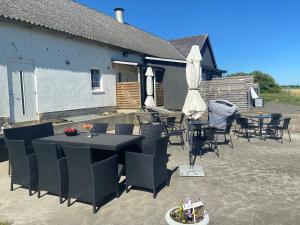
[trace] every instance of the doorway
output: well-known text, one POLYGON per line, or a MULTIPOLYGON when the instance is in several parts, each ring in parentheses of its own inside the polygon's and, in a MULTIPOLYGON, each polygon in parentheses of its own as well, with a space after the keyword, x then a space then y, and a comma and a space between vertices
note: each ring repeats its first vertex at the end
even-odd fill
POLYGON ((10 121, 14 123, 19 122, 33 121, 38 119, 36 103, 35 76, 34 78, 34 66, 30 64, 22 63, 9 63, 7 69, 8 73, 9 97, 10 117, 10 121))

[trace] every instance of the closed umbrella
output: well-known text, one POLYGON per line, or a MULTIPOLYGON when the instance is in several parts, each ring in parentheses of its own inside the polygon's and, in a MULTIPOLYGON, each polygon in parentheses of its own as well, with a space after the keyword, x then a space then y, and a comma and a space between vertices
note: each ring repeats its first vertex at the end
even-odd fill
POLYGON ((187 60, 186 71, 186 76, 188 87, 188 93, 182 110, 184 114, 190 118, 197 119, 203 114, 203 113, 206 109, 206 105, 199 92, 199 88, 201 81, 202 74, 201 65, 201 61, 202 59, 199 46, 197 45, 193 45, 195 46, 192 46, 191 50, 186 60, 187 60))
POLYGON ((145 76, 147 77, 146 80, 146 87, 147 97, 144 104, 145 104, 145 106, 150 108, 151 107, 155 106, 153 95, 153 82, 152 78, 154 75, 153 71, 151 67, 148 67, 146 71, 146 72, 145 76))

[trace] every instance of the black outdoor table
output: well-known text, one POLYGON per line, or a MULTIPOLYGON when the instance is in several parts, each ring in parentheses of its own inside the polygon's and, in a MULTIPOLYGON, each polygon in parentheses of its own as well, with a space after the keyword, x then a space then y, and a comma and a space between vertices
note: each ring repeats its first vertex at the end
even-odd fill
POLYGON ((250 115, 250 117, 258 119, 259 132, 259 136, 262 140, 262 138, 263 132, 262 134, 264 123, 264 119, 268 119, 272 117, 271 116, 270 114, 258 114, 254 115, 250 115))
POLYGON ((87 145, 91 148, 95 149, 113 151, 117 152, 127 147, 137 143, 144 139, 144 137, 139 135, 127 135, 105 134, 99 134, 95 136, 89 138, 87 133, 81 133, 75 136, 67 136, 64 134, 60 134, 48 137, 37 139, 37 141, 47 142, 59 144, 59 145, 66 144, 70 144, 87 145))

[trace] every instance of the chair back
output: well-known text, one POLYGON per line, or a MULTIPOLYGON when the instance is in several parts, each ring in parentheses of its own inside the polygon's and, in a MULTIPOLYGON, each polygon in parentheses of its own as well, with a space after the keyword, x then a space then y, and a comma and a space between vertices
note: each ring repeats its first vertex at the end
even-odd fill
POLYGON ((240 119, 240 124, 241 128, 248 128, 249 126, 248 122, 248 118, 243 117, 240 117, 239 121, 240 119))
POLYGON ((74 198, 84 201, 91 202, 92 200, 92 195, 91 170, 90 166, 92 165, 91 149, 87 146, 84 145, 80 146, 64 145, 63 148, 67 161, 67 165, 69 182, 69 197, 74 198))
POLYGON ((141 143, 142 150, 144 154, 149 154, 153 155, 153 152, 155 147, 156 141, 162 137, 162 133, 164 129, 163 125, 157 124, 159 125, 142 125, 141 128, 141 135, 143 135, 145 137, 141 143))
POLYGON ((278 113, 272 113, 271 116, 271 120, 269 124, 270 125, 275 126, 279 126, 280 122, 280 119, 282 115, 278 113))
POLYGON ((133 134, 134 124, 124 124, 119 123, 115 124, 115 134, 126 135, 131 135, 133 134))
POLYGON ((240 113, 236 113, 235 116, 235 120, 238 126, 239 124, 240 126, 240 122, 241 114, 240 113))
POLYGON ((102 134, 106 133, 108 125, 107 123, 93 123, 93 127, 91 128, 90 133, 101 134, 102 134))
POLYGON ((32 143, 37 159, 37 161, 39 182, 38 188, 42 190, 46 190, 52 193, 58 194, 59 192, 59 178, 58 161, 57 163, 58 157, 57 148, 56 144, 52 143, 42 143, 37 141, 33 141, 32 143))
POLYGON ((26 151, 25 145, 25 141, 23 140, 13 140, 5 139, 6 147, 7 145, 9 159, 11 166, 11 175, 15 183, 22 185, 27 185, 27 179, 23 179, 28 176, 28 167, 26 151))
POLYGON ((283 121, 283 127, 284 129, 288 129, 291 118, 285 118, 283 121))
POLYGON ((159 160, 157 161, 161 160, 165 162, 167 162, 167 149, 169 140, 169 136, 164 136, 164 137, 157 139, 155 143, 153 155, 154 157, 154 161, 159 160))
POLYGON ((203 131, 205 139, 209 141, 212 141, 216 139, 216 136, 217 128, 213 127, 207 127, 209 128, 205 128, 203 131))

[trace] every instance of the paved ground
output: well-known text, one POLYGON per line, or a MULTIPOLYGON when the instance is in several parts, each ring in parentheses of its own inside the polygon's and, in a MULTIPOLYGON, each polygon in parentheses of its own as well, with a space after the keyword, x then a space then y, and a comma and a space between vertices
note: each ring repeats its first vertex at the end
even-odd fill
MULTIPOLYGON (((220 158, 211 152, 206 154, 196 162, 204 166, 205 172, 205 177, 180 177, 178 171, 175 171, 172 177, 170 186, 165 188, 158 194, 157 199, 153 201, 151 193, 132 189, 129 193, 123 193, 119 199, 115 199, 102 207, 98 213, 93 216, 91 205, 76 203, 68 208, 65 203, 59 206, 57 197, 47 195, 38 200, 36 195, 29 197, 27 190, 21 189, 9 192, 9 177, 7 173, 7 163, 0 163, 0 220, 11 219, 16 224, 33 225, 37 224, 70 225, 91 225, 95 224, 114 225, 144 225, 156 225, 165 224, 164 216, 167 209, 177 205, 180 200, 188 196, 202 199, 211 218, 210 224, 221 225, 295 225, 300 223, 300 134, 292 134, 293 141, 282 144, 271 140, 263 141, 254 138, 249 143, 244 139, 237 140, 234 136, 235 149, 231 149, 227 146, 220 146, 220 158)), ((179 164, 188 163, 187 151, 182 151, 180 147, 171 146, 168 151, 171 155, 168 167, 173 171, 179 164)))

